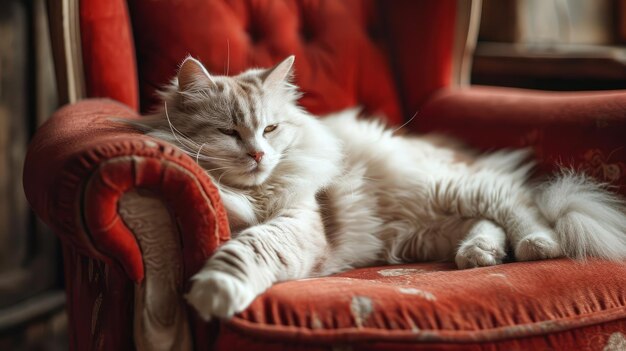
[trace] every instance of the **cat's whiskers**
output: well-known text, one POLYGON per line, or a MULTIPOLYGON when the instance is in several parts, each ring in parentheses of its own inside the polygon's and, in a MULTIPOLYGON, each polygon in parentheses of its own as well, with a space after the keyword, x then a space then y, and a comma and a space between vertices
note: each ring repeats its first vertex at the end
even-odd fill
POLYGON ((198 165, 204 168, 206 166, 200 164, 200 161, 214 163, 217 161, 229 161, 228 159, 204 155, 200 153, 201 149, 197 152, 193 152, 184 150, 180 150, 191 157, 195 157, 195 160, 198 165))
POLYGON ((217 160, 218 161, 229 161, 228 159, 222 158, 214 157, 203 155, 201 154, 199 157, 200 160, 209 161, 217 160))
POLYGON ((196 151, 191 150, 187 151, 183 150, 183 152, 184 152, 191 156, 195 158, 197 158, 197 160, 208 161, 216 160, 221 161, 229 161, 229 159, 225 158, 217 157, 213 156, 209 156, 196 151))
MULTIPOLYGON (((181 149, 181 151, 193 158, 195 158, 197 154, 197 152, 196 151, 189 148, 185 149, 184 149, 179 146, 179 149, 181 149)), ((201 160, 205 160, 204 157, 204 155, 199 155, 199 159, 201 160)))
POLYGON ((221 181, 222 177, 223 177, 228 173, 234 170, 226 170, 228 171, 223 172, 220 176, 217 181, 217 185, 219 186, 221 185, 221 181))
POLYGON ((400 126, 392 131, 392 134, 396 133, 398 131, 407 125, 418 115, 419 111, 420 110, 417 110, 412 117, 400 126))
POLYGON ((205 155, 201 155, 202 148, 207 144, 206 142, 199 145, 188 136, 176 128, 171 121, 167 105, 167 101, 164 101, 164 109, 166 118, 172 134, 180 146, 179 148, 184 152, 190 156, 195 156, 196 163, 199 164, 199 160, 208 161, 214 160, 223 161, 227 161, 227 159, 205 155), (193 150, 192 146, 198 149, 197 150, 193 150))
POLYGON ((167 101, 164 100, 164 109, 166 118, 171 131, 173 136, 174 136, 178 143, 186 147, 187 147, 180 139, 178 136, 179 134, 185 141, 189 142, 197 147, 199 145, 195 142, 189 137, 180 131, 173 125, 169 116, 168 108, 167 105, 167 101))
POLYGON ((211 169, 206 170, 206 172, 212 172, 217 170, 226 169, 231 169, 235 167, 231 166, 225 166, 223 167, 219 167, 211 169))
POLYGON ((180 151, 190 156, 190 157, 194 157, 196 153, 194 153, 196 152, 187 146, 179 143, 178 145, 175 145, 180 151))
POLYGON ((200 153, 202 149, 206 143, 203 143, 198 149, 197 153, 196 154, 196 163, 199 164, 199 161, 200 153))

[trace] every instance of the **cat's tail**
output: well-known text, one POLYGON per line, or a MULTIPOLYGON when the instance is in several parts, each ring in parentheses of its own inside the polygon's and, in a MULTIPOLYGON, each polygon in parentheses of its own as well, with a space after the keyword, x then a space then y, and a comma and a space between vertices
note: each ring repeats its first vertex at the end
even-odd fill
POLYGON ((594 181, 588 177, 570 170, 563 170, 559 176, 541 186, 537 194, 536 202, 540 211, 555 231, 565 253, 568 257, 582 259, 589 257, 596 257, 614 260, 626 259, 626 207, 624 201, 615 194, 611 193, 605 186, 594 181))

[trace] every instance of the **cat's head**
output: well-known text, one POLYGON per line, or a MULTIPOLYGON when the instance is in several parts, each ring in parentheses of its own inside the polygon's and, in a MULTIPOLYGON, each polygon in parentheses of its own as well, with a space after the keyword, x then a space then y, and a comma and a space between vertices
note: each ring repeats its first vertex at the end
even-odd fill
POLYGON ((294 58, 290 56, 271 69, 252 69, 232 77, 211 75, 200 62, 190 57, 183 62, 175 79, 161 94, 163 98, 163 110, 143 122, 147 133, 170 142, 189 154, 219 182, 237 187, 246 187, 259 185, 266 181, 298 135, 300 109, 295 105, 299 96, 295 86, 290 83, 294 58))

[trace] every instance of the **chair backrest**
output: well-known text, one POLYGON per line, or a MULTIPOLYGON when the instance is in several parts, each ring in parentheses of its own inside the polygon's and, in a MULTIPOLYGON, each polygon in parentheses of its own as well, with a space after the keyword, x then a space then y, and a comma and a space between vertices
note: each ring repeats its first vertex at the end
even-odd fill
MULTIPOLYGON (((200 59, 213 74, 235 74, 250 67, 269 66, 291 54, 296 54, 296 82, 304 93, 301 104, 313 113, 322 114, 358 104, 373 112, 381 112, 397 123, 413 114, 431 93, 458 80, 454 73, 455 53, 459 53, 458 33, 467 33, 467 22, 469 0, 401 0, 387 1, 365 0, 272 0, 258 1, 236 0, 129 0, 128 4, 122 0, 81 0, 75 12, 79 22, 80 47, 72 49, 83 54, 78 60, 75 76, 84 76, 84 97, 110 97, 146 112, 155 106, 155 90, 174 75, 178 64, 189 54, 200 59)), ((53 0, 55 2, 75 4, 77 0, 53 0)))

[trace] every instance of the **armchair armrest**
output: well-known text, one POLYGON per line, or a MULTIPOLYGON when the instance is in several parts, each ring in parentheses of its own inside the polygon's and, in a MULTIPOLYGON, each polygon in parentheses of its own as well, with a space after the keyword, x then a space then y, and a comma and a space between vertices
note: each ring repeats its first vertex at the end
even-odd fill
POLYGON ((110 263, 119 263, 130 278, 138 283, 144 278, 144 272, 141 251, 135 238, 118 213, 118 202, 123 194, 133 190, 146 191, 159 198, 166 204, 174 222, 180 229, 182 253, 185 279, 201 268, 207 258, 220 243, 228 239, 230 234, 225 210, 221 204, 218 192, 205 172, 190 158, 169 144, 146 136, 111 119, 112 117, 139 118, 134 110, 111 100, 98 99, 84 101, 62 108, 38 130, 29 147, 24 170, 24 185, 27 198, 34 210, 54 231, 62 240, 84 255, 110 263))
POLYGON ((578 92, 551 92, 506 88, 484 87, 471 87, 462 89, 446 89, 438 92, 424 105, 412 125, 413 129, 423 132, 441 132, 455 136, 480 149, 532 147, 538 160, 539 170, 552 171, 561 165, 574 167, 583 170, 600 180, 619 186, 622 193, 626 195, 626 91, 578 92))

